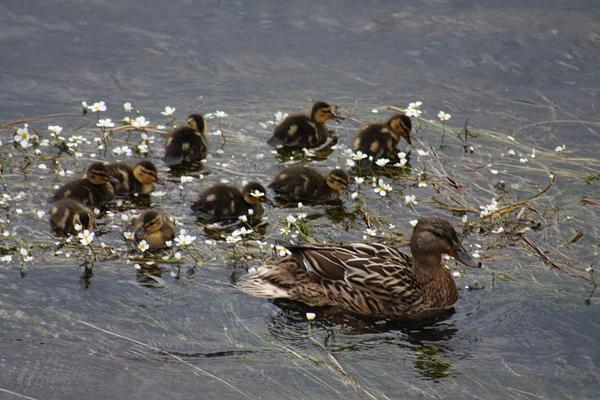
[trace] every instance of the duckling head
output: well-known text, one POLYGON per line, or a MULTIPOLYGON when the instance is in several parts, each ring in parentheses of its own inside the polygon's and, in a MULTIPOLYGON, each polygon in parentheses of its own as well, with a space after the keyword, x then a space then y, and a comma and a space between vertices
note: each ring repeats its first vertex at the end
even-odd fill
POLYGON ((463 264, 470 267, 481 267, 481 263, 474 260, 472 256, 466 251, 460 242, 456 232, 450 223, 444 219, 433 217, 426 218, 424 217, 419 219, 418 224, 414 227, 411 239, 410 246, 412 254, 415 259, 434 259, 438 262, 431 262, 432 265, 441 265, 439 261, 440 259, 442 254, 448 254, 463 264))
POLYGON ((387 124, 390 128, 396 137, 400 138, 404 138, 409 144, 413 144, 411 142, 410 134, 412 127, 411 119, 404 114, 396 114, 389 119, 387 124))
POLYGON ((201 134, 205 134, 206 133, 207 125, 206 121, 202 115, 198 114, 192 114, 187 117, 187 122, 188 126, 196 132, 201 134))
POLYGON ((90 165, 87 170, 86 175, 88 181, 94 185, 103 185, 109 182, 113 183, 117 183, 118 181, 116 178, 112 177, 106 165, 100 162, 95 162, 90 165))
POLYGON ((338 120, 340 117, 336 115, 333 111, 331 106, 327 103, 323 102, 315 102, 312 107, 311 112, 311 119, 318 123, 323 123, 329 120, 334 119, 338 120))
POLYGON ((136 237, 138 240, 143 238, 146 235, 152 234, 158 232, 163 228, 164 222, 162 216, 158 211, 154 210, 150 210, 145 212, 142 216, 142 226, 136 233, 136 237))
POLYGON ((257 182, 250 182, 243 187, 242 192, 245 202, 251 205, 257 205, 262 203, 273 204, 267 197, 267 192, 263 185, 257 182))
POLYGON ((345 190, 349 183, 349 177, 345 171, 341 169, 334 169, 327 174, 326 179, 326 183, 329 188, 335 191, 340 191, 345 190))
POLYGON ((152 162, 144 160, 136 164, 133 169, 133 174, 136 179, 143 184, 151 184, 155 182, 162 183, 158 177, 158 170, 152 162))
POLYGON ((90 213, 85 210, 78 210, 73 217, 73 224, 74 226, 78 224, 81 225, 82 229, 93 230, 95 222, 94 215, 90 213))

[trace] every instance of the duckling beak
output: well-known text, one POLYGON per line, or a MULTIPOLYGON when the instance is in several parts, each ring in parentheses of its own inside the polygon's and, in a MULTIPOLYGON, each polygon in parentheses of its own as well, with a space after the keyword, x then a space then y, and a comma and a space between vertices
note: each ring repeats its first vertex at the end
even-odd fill
POLYGON ((153 182, 160 185, 165 185, 165 181, 160 178, 157 177, 155 181, 153 182))
POLYGON ((146 231, 144 227, 142 227, 137 231, 135 232, 135 236, 136 240, 140 240, 146 235, 146 231))
POLYGON ((412 145, 412 143, 410 135, 408 135, 403 138, 405 139, 407 143, 412 145))
POLYGON ((475 260, 464 248, 460 247, 456 251, 454 255, 454 258, 466 266, 470 267, 479 268, 482 266, 481 262, 475 260))
POLYGON ((273 206, 274 204, 272 200, 266 197, 264 197, 266 198, 262 201, 266 204, 270 206, 273 206))
POLYGON ((119 180, 113 176, 109 176, 108 179, 108 181, 111 183, 115 183, 113 184, 119 183, 119 180))

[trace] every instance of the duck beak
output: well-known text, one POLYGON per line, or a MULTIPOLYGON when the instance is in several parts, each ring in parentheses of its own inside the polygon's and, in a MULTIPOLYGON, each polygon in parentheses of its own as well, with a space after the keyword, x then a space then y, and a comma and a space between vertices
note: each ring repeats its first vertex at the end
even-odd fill
POLYGON ((141 227, 136 233, 135 231, 135 236, 136 240, 140 240, 146 235, 146 231, 144 227, 141 227))
POLYGON ((108 181, 111 183, 115 183, 113 184, 119 183, 119 180, 113 176, 109 176, 108 179, 108 181))
POLYGON ((403 138, 405 139, 407 143, 412 145, 412 141, 411 140, 410 135, 408 135, 403 138))
POLYGON ((479 268, 482 266, 481 262, 477 261, 476 261, 462 246, 455 250, 454 258, 466 266, 470 267, 479 268))
POLYGON ((265 198, 262 202, 270 206, 273 206, 274 204, 272 200, 266 197, 265 198))
POLYGON ((160 185, 165 185, 165 181, 160 178, 157 177, 155 181, 153 182, 160 185))

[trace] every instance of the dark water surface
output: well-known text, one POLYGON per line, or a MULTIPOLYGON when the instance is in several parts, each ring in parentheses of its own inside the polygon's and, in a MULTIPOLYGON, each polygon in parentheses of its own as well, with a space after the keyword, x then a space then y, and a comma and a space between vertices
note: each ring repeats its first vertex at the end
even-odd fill
MULTIPOLYGON (((305 398, 384 399, 596 399, 600 397, 600 301, 583 269, 597 261, 600 245, 599 206, 580 203, 583 196, 599 197, 598 182, 585 183, 583 177, 599 172, 600 10, 596 1, 376 1, 328 2, 94 1, 3 1, 0 5, 0 122, 46 114, 78 113, 80 101, 107 101, 106 117, 117 121, 123 117, 122 102, 129 101, 154 123, 167 122, 159 113, 167 105, 176 107, 178 122, 191 112, 227 111, 222 127, 232 140, 218 153, 219 136, 209 135, 212 154, 201 173, 207 175, 180 190, 178 177, 160 163, 162 140, 158 135, 152 156, 168 181, 164 198, 151 197, 152 204, 166 208, 201 244, 207 238, 187 210, 194 193, 210 181, 258 179, 265 183, 281 164, 264 144, 272 128, 263 125, 277 111, 303 111, 314 98, 342 105, 363 123, 389 114, 382 106, 420 100, 430 119, 441 109, 453 114, 448 126, 460 128, 467 117, 471 127, 514 135, 516 144, 483 137, 474 139, 475 154, 466 155, 453 135, 439 156, 450 175, 461 177, 484 204, 489 204, 498 180, 506 180, 513 200, 529 197, 547 182, 550 170, 558 175, 557 182, 536 210, 549 223, 531 236, 555 257, 571 262, 579 278, 553 270, 522 243, 471 233, 465 242, 479 246, 485 269, 465 272, 457 281, 461 297, 452 316, 421 324, 377 323, 317 316, 309 333, 304 308, 256 299, 240 293, 231 283, 245 269, 219 249, 206 249, 206 263, 194 270, 186 263, 178 279, 167 263, 150 272, 138 271, 122 256, 94 265, 93 275, 84 271, 76 260, 53 256, 51 251, 34 251, 34 260, 25 267, 0 262, 0 399, 50 399, 288 399, 305 398), (517 161, 534 147, 539 153, 524 165, 517 161), (573 244, 566 243, 578 228, 585 234, 573 244), (565 155, 554 155, 554 147, 566 144, 565 155), (515 157, 500 156, 512 148, 518 151, 515 157)), ((11 222, 1 227, 18 235, 0 239, 2 245, 49 241, 47 223, 34 216, 55 186, 66 179, 33 167, 26 178, 17 168, 5 171, 6 186, 0 189, 14 198, 1 206, 0 215, 11 222)), ((368 193, 368 207, 408 235, 415 211, 404 206, 404 194, 417 194, 419 214, 442 213, 459 225, 461 219, 436 205, 434 187, 420 188, 393 178, 394 194, 384 198, 368 193)), ((344 210, 309 206, 314 236, 320 240, 361 240, 366 227, 347 200, 344 210)), ((31 128, 45 133, 48 123, 65 126, 65 136, 82 135, 92 141, 94 118, 68 115, 31 122, 31 128)), ((125 248, 119 233, 124 225, 117 214, 100 222, 103 243, 125 248)), ((268 210, 267 238, 276 238, 290 209, 268 210)), ((82 144, 83 160, 65 160, 65 167, 81 174, 95 146, 82 144)), ((336 128, 346 147, 359 124, 348 121, 336 128)), ((326 160, 314 163, 321 169, 344 165, 345 159, 338 150, 326 160)), ((440 133, 422 126, 417 135, 422 142, 437 145, 440 133)), ((0 130, 5 146, 15 129, 0 130)), ((123 134, 114 143, 127 145, 123 134)), ((424 168, 415 156, 416 169, 424 168)))

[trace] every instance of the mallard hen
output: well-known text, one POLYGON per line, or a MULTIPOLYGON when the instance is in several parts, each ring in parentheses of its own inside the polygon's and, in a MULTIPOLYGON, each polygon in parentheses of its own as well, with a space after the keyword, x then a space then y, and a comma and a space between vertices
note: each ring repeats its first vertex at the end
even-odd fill
POLYGON ((329 244, 305 245, 291 245, 287 248, 292 254, 284 258, 279 264, 263 266, 245 276, 239 285, 244 292, 257 296, 295 300, 311 306, 334 306, 363 316, 374 317, 416 318, 451 309, 459 297, 451 272, 441 264, 442 254, 448 254, 467 266, 480 267, 480 263, 476 261, 464 250, 451 223, 439 218, 421 218, 414 228, 410 244, 412 256, 383 244, 356 243, 343 245, 329 244))

